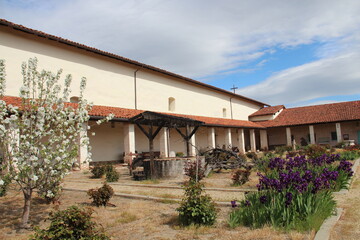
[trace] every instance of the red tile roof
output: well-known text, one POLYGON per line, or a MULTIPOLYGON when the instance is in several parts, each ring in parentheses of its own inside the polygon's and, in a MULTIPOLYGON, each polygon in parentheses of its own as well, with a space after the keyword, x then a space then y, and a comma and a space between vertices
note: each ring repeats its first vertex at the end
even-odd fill
POLYGON ((318 105, 302 107, 290 108, 284 109, 274 120, 270 120, 258 123, 266 127, 275 127, 288 126, 301 125, 322 123, 339 122, 343 121, 360 120, 360 101, 352 101, 350 102, 344 102, 329 104, 318 105))
MULTIPOLYGON (((247 128, 264 128, 263 126, 257 123, 249 121, 219 118, 206 117, 200 116, 189 115, 170 113, 161 113, 175 116, 188 118, 204 122, 208 126, 228 127, 247 128)), ((112 113, 115 118, 123 119, 124 121, 141 113, 145 111, 139 110, 123 108, 106 106, 94 105, 92 109, 89 113, 90 116, 95 117, 105 117, 112 113)), ((17 97, 8 96, 4 96, 3 100, 8 104, 11 104, 15 106, 21 106, 21 98, 17 97)))
POLYGON ((104 51, 91 47, 63 38, 40 31, 23 26, 0 18, 0 25, 12 28, 12 29, 20 31, 37 36, 41 37, 74 47, 81 49, 100 55, 121 61, 122 62, 137 66, 141 68, 150 70, 173 77, 177 78, 190 83, 198 85, 220 92, 225 93, 233 97, 242 99, 243 100, 254 103, 258 105, 264 105, 268 106, 268 104, 240 95, 234 93, 223 89, 194 80, 162 69, 133 60, 111 53, 104 51))
POLYGON ((276 113, 280 110, 286 107, 283 105, 278 105, 276 106, 271 106, 262 108, 256 112, 248 116, 251 117, 258 116, 271 115, 276 113))

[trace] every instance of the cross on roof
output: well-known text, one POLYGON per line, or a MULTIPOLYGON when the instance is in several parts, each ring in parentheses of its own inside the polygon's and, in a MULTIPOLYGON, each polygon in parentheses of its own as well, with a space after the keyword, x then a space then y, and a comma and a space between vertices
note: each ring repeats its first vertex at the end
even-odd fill
POLYGON ((237 88, 234 84, 233 87, 232 86, 231 91, 232 89, 235 94, 235 90, 239 88, 238 87, 237 88))

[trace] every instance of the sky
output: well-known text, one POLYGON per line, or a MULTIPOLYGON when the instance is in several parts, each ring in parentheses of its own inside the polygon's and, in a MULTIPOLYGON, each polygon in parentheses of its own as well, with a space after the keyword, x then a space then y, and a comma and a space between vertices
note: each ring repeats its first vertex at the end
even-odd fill
POLYGON ((132 59, 228 90, 233 86, 237 87, 236 93, 273 105, 283 104, 287 107, 294 107, 345 101, 360 100, 360 1, 356 0, 195 0, 58 0, 0 0, 0 17, 13 22, 132 59))

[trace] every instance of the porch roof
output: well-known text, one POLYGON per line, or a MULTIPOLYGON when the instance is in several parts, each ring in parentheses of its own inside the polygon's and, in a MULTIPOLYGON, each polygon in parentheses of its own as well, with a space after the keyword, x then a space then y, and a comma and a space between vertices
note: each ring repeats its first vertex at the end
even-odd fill
POLYGON ((267 121, 257 122, 265 127, 280 127, 289 126, 304 125, 326 123, 360 120, 360 101, 351 101, 349 102, 344 102, 329 104, 318 105, 302 107, 290 108, 285 108, 275 119, 267 121))
POLYGON ((189 126, 200 126, 204 124, 204 122, 199 121, 189 118, 182 117, 164 114, 149 111, 145 111, 129 119, 130 122, 133 122, 138 124, 147 125, 157 126, 168 127, 172 127, 179 128, 189 126))

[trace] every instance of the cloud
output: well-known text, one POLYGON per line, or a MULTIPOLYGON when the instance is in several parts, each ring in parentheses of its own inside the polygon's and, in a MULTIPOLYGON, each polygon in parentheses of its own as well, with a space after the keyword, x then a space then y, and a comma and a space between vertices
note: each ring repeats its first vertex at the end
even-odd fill
POLYGON ((258 84, 237 90, 239 94, 255 98, 273 105, 282 104, 298 105, 299 102, 304 102, 328 96, 345 95, 351 95, 358 94, 360 89, 360 70, 359 66, 360 58, 360 50, 353 53, 349 53, 319 60, 299 66, 284 70, 276 73, 264 81, 258 84))
MULTIPOLYGON (((131 1, 103 0, 25 1, 21 1, 2 1, 0 7, 0 16, 18 23, 89 45, 191 77, 202 78, 221 72, 233 71, 249 62, 257 60, 267 51, 272 51, 276 48, 286 48, 314 42, 330 42, 334 39, 349 35, 358 30, 360 21, 360 1, 305 0, 299 1, 266 0, 250 1, 226 0, 222 1, 210 0, 179 0, 175 1, 155 0, 147 1, 143 0, 131 1)), ((334 45, 328 44, 336 52, 334 45)))

